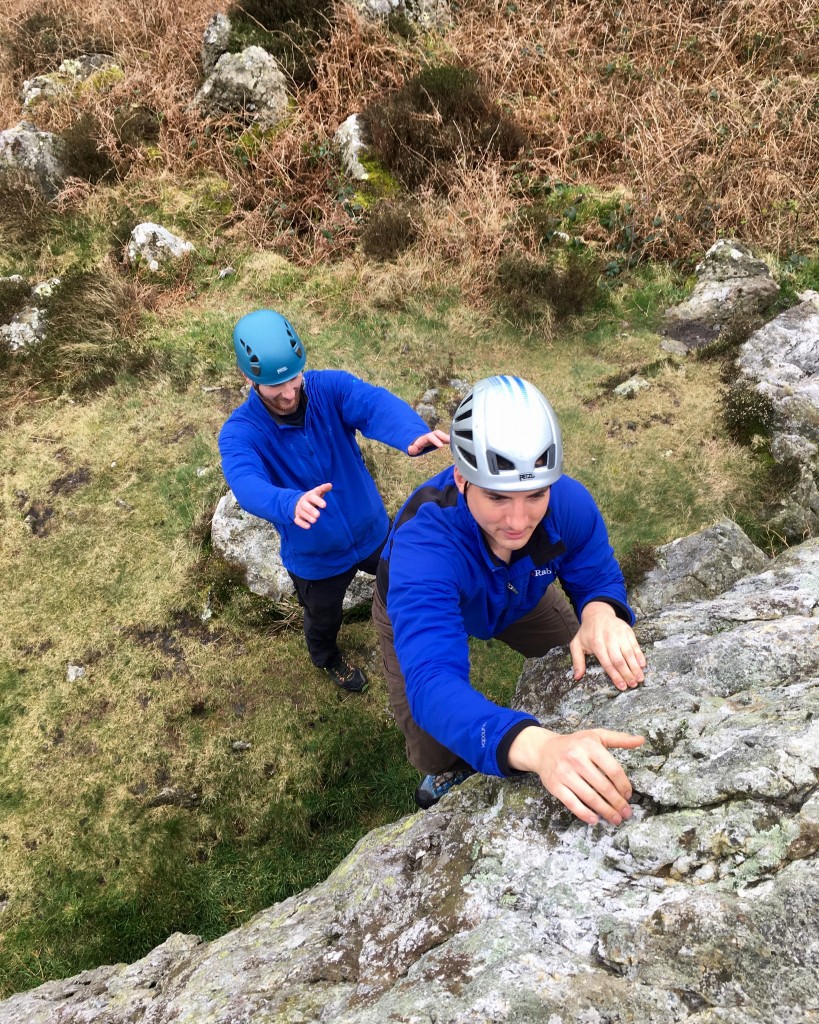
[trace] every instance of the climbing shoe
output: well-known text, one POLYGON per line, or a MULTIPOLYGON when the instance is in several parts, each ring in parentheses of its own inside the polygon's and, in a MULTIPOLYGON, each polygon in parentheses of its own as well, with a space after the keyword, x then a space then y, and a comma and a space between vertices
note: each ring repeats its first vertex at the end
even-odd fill
POLYGON ((369 684, 367 678, 359 668, 352 666, 339 654, 323 668, 338 687, 348 692, 361 693, 367 690, 369 684))
POLYGON ((414 794, 416 805, 424 810, 435 804, 449 791, 475 773, 471 767, 457 770, 444 772, 437 775, 427 775, 417 787, 414 794))

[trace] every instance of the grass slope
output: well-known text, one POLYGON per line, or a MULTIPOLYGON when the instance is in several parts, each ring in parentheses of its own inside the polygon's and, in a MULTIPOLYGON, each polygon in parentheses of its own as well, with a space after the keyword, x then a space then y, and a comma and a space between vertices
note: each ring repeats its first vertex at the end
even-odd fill
MULTIPOLYGON (((568 469, 591 487, 607 516, 616 550, 672 539, 735 509, 754 472, 750 455, 721 437, 715 365, 664 358, 631 289, 608 297, 606 307, 575 323, 549 345, 478 315, 447 292, 433 291, 391 315, 360 301, 360 265, 295 278, 291 267, 262 259, 250 262, 228 288, 149 317, 143 335, 154 349, 172 353, 161 374, 119 377, 114 386, 81 401, 47 396, 9 403, 0 446, 3 509, 0 661, 0 890, 4 895, 1 983, 6 993, 104 962, 134 959, 176 929, 215 937, 259 909, 321 879, 368 829, 410 811, 415 780, 389 712, 372 628, 365 616, 346 622, 343 643, 369 670, 374 685, 365 697, 337 693, 306 659, 296 607, 274 608, 245 590, 207 549, 207 523, 223 487, 215 441, 222 420, 241 397, 229 346, 230 324, 259 297, 286 308, 304 334, 313 366, 346 366, 410 399, 452 376, 474 379, 496 371, 515 371, 537 382, 552 398, 565 427, 568 469), (614 397, 611 382, 648 366, 653 386, 632 401, 614 397), (86 674, 71 680, 68 665, 83 665, 86 674)), ((416 483, 448 463, 446 452, 419 463, 369 442, 364 445, 391 511, 416 483)), ((499 645, 474 644, 475 677, 498 700, 508 700, 522 660, 499 645)), ((637 285, 660 305, 669 281, 644 272, 637 285)))

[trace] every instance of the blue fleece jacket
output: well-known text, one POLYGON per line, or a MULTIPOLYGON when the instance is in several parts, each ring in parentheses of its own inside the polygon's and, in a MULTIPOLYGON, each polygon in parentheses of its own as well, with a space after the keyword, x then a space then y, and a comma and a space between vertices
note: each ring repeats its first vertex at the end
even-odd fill
POLYGON ((413 718, 424 730, 479 771, 491 775, 512 774, 506 758, 511 741, 533 716, 496 705, 471 687, 468 637, 492 638, 533 609, 551 584, 559 579, 578 616, 591 600, 607 600, 621 618, 633 625, 634 616, 627 603, 624 580, 609 543, 605 525, 594 500, 582 484, 565 475, 552 485, 548 512, 526 544, 508 565, 493 554, 457 486, 450 466, 413 493, 398 514, 379 566, 378 585, 394 630, 395 648, 406 682, 407 696, 413 718))
POLYGON ((272 417, 255 391, 233 412, 218 435, 224 475, 241 509, 273 523, 280 535, 283 566, 304 579, 322 579, 344 572, 373 553, 387 534, 389 519, 375 484, 366 467, 355 437, 356 431, 403 451, 430 428, 405 402, 384 389, 369 384, 344 371, 316 370, 304 373, 304 388, 307 399, 303 426, 284 425, 272 417), (334 486, 324 497, 327 505, 310 529, 303 529, 293 522, 296 503, 304 492, 328 481, 334 486))

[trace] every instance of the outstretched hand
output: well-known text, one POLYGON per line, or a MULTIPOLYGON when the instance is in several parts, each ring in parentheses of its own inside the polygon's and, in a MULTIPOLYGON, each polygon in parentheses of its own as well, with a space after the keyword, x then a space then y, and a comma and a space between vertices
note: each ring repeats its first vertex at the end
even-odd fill
POLYGON ((612 607, 604 602, 590 602, 582 611, 580 628, 569 646, 572 659, 575 681, 581 679, 586 669, 586 654, 593 654, 618 690, 623 691, 627 688, 633 688, 644 681, 645 658, 631 626, 619 618, 612 607))
POLYGON ((322 496, 331 490, 333 485, 328 482, 320 485, 302 494, 295 507, 293 520, 295 524, 304 529, 309 529, 319 518, 320 510, 325 508, 327 503, 322 496))
POLYGON ((409 445, 407 451, 408 455, 412 456, 416 456, 449 444, 450 438, 449 434, 437 429, 422 435, 409 445))
POLYGON ((545 788, 581 820, 595 826, 601 817, 611 824, 618 825, 631 816, 632 812, 629 802, 632 792, 632 787, 622 767, 610 752, 609 748, 633 749, 645 743, 642 736, 602 729, 590 729, 567 734, 556 734, 537 725, 522 730, 512 742, 508 757, 510 766, 519 770, 536 772, 545 788))

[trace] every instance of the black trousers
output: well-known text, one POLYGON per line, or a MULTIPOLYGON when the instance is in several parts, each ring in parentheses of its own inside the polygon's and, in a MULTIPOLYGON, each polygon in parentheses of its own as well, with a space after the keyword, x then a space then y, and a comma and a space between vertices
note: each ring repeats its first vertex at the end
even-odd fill
POLYGON ((303 628, 308 651, 313 664, 322 669, 339 654, 337 637, 342 621, 344 596, 349 585, 359 570, 375 576, 386 536, 378 548, 360 562, 341 574, 318 580, 307 580, 289 572, 299 603, 303 609, 303 628))

